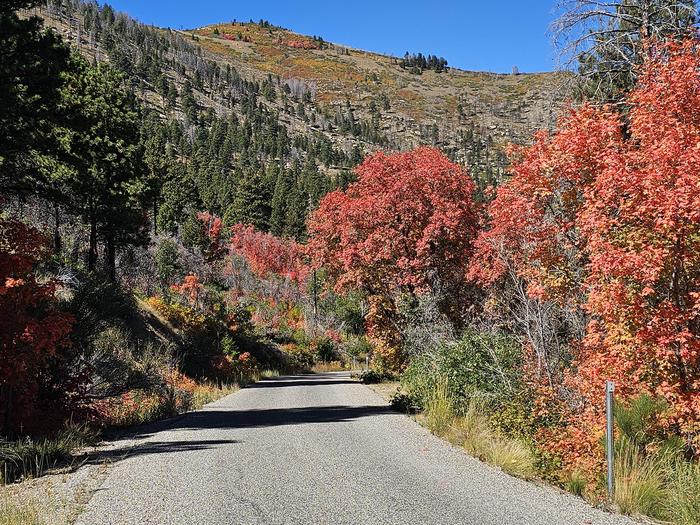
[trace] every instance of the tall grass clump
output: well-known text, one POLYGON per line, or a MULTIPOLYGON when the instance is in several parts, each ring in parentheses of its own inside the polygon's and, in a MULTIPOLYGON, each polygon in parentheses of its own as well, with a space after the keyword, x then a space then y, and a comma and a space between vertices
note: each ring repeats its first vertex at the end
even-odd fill
POLYGON ((676 525, 696 525, 700 523, 700 463, 677 460, 669 464, 668 471, 669 475, 668 496, 665 504, 668 515, 676 525))
POLYGON ((69 425, 53 438, 44 438, 37 440, 26 438, 14 441, 0 441, 0 484, 5 484, 28 478, 41 476, 49 470, 71 461, 73 452, 78 449, 96 444, 97 434, 86 426, 69 425))
POLYGON ((695 461, 689 461, 685 456, 685 444, 677 435, 671 434, 660 424, 669 405, 666 401, 644 394, 616 407, 615 416, 616 429, 619 435, 616 440, 615 459, 615 485, 614 500, 621 512, 631 515, 642 515, 678 525, 697 525, 700 521, 700 465, 695 461))
POLYGON ((425 400, 424 419, 429 430, 439 436, 443 436, 449 429, 454 419, 453 401, 448 390, 447 381, 443 380, 436 383, 434 389, 430 392, 425 400))
POLYGON ((635 444, 623 435, 617 442, 617 449, 615 454, 614 501, 622 513, 630 515, 644 515, 660 519, 664 517, 663 507, 668 494, 664 481, 664 467, 662 459, 651 455, 644 455, 635 444))
POLYGON ((529 446, 520 440, 502 435, 493 429, 488 417, 482 411, 478 404, 473 401, 463 415, 453 422, 449 435, 450 440, 455 444, 462 446, 467 453, 485 462, 498 467, 515 476, 527 479, 533 478, 536 474, 536 465, 534 456, 529 446))

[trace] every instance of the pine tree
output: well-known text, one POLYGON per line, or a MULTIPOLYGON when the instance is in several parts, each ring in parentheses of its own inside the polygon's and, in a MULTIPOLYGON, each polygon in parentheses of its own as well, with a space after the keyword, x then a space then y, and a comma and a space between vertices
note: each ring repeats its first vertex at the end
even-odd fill
POLYGON ((140 112, 134 96, 123 87, 123 77, 108 65, 89 66, 80 56, 74 55, 72 59, 74 66, 63 90, 62 109, 66 115, 72 115, 69 125, 61 130, 62 142, 66 148, 65 153, 75 168, 68 173, 62 173, 60 181, 70 196, 69 201, 70 208, 83 217, 90 227, 90 237, 88 257, 88 270, 95 271, 97 262, 99 237, 104 241, 106 250, 106 269, 111 280, 116 279, 115 266, 116 252, 120 247, 145 242, 143 212, 144 197, 147 193, 146 170, 139 141, 140 112))
POLYGON ((32 0, 12 0, 0 2, 0 47, 3 51, 0 70, 0 190, 9 191, 34 192, 45 188, 48 177, 39 177, 36 167, 40 164, 46 164, 48 156, 54 161, 58 146, 52 139, 52 129, 57 125, 60 115, 57 111, 63 79, 60 73, 69 67, 69 51, 53 32, 44 30, 40 19, 36 17, 20 18, 15 11, 24 8, 29 8, 40 3, 32 0))
POLYGON ((271 205, 270 232, 276 236, 280 236, 284 233, 287 209, 287 200, 289 197, 290 187, 288 175, 284 170, 279 170, 275 184, 271 205))
POLYGON ((224 222, 227 227, 237 223, 252 225, 257 229, 263 231, 267 231, 269 227, 270 217, 270 199, 264 178, 260 172, 256 171, 245 174, 239 184, 232 204, 228 207, 224 216, 224 222))

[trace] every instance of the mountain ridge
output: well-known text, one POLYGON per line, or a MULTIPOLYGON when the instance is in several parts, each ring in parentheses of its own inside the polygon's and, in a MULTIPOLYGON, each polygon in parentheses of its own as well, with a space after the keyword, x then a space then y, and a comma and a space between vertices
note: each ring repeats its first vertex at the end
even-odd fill
MULTIPOLYGON (((242 115, 241 101, 246 97, 232 85, 233 80, 256 83, 260 90, 255 99, 286 127, 290 136, 303 141, 325 139, 348 157, 380 150, 408 150, 424 144, 437 147, 468 168, 482 186, 500 181, 508 166, 504 153, 506 144, 527 142, 535 130, 552 128, 565 98, 565 73, 537 73, 509 74, 468 71, 450 67, 441 72, 403 68, 401 58, 341 45, 272 25, 268 21, 218 23, 184 31, 145 25, 120 12, 76 0, 66 6, 51 5, 38 11, 48 26, 58 30, 84 53, 98 60, 109 60, 137 79, 142 98, 165 115, 165 94, 159 92, 158 83, 169 82, 181 93, 187 81, 192 84, 194 98, 203 108, 212 108, 219 115, 242 115), (147 43, 156 37, 171 47, 147 43), (105 19, 118 37, 110 36, 105 19)), ((182 104, 176 104, 175 113, 182 119, 182 104)))

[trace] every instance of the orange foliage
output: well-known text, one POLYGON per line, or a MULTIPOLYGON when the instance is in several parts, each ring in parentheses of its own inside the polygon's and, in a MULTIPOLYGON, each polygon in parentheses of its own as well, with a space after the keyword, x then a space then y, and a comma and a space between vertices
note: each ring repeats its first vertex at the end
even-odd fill
POLYGON ((319 49, 319 45, 315 42, 308 39, 297 38, 295 39, 290 39, 285 42, 285 46, 293 48, 310 50, 313 49, 319 49))
MULTIPOLYGON (((682 44, 663 47, 643 66, 638 86, 627 99, 631 107, 624 136, 622 116, 607 108, 582 107, 571 112, 554 135, 539 134, 534 145, 518 151, 512 179, 498 189, 497 196, 489 208, 491 226, 476 242, 477 253, 469 275, 488 286, 507 274, 526 280, 529 295, 584 309, 588 316, 585 339, 572 342, 576 358, 563 386, 570 392, 566 406, 558 406, 565 426, 548 437, 551 449, 561 454, 573 469, 581 462, 601 468, 604 380, 615 380, 622 400, 645 393, 666 399, 671 407, 667 424, 686 437, 687 443, 700 454, 700 176, 700 57, 696 40, 682 44)), ((557 392, 543 392, 542 406, 551 411, 557 392)))

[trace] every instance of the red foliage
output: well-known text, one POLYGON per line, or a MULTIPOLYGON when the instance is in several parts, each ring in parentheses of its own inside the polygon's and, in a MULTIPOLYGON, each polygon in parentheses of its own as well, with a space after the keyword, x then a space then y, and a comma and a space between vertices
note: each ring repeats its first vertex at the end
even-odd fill
POLYGON ((700 453, 700 176, 700 58, 695 41, 665 47, 642 68, 639 85, 628 100, 631 107, 624 137, 622 117, 613 111, 585 106, 571 113, 554 136, 538 135, 534 145, 521 151, 510 181, 498 189, 497 197, 490 207, 491 228, 480 236, 470 275, 488 286, 508 272, 527 281, 530 295, 584 307, 589 316, 584 341, 574 342, 575 363, 565 382, 579 400, 564 417, 568 424, 554 446, 574 464, 582 458, 600 467, 604 380, 616 380, 619 394, 624 400, 646 392, 669 401, 668 424, 679 430, 700 453))
POLYGON ((292 48, 305 49, 309 50, 314 49, 319 49, 319 45, 315 42, 311 40, 298 38, 299 39, 290 39, 285 42, 285 45, 292 48))
POLYGON ((204 287, 197 276, 198 275, 190 274, 184 277, 183 282, 179 285, 172 285, 171 290, 176 293, 185 297, 191 306, 201 306, 201 301, 204 287))
POLYGON ((537 133, 534 146, 526 148, 513 148, 510 153, 515 162, 511 169, 513 178, 498 188, 496 197, 488 209, 492 227, 480 235, 475 244, 476 252, 469 271, 470 276, 488 287, 509 272, 515 277, 524 278, 529 285, 529 293, 544 298, 566 301, 577 298, 580 269, 586 262, 585 243, 578 232, 577 217, 584 203, 583 191, 603 168, 607 152, 619 148, 622 140, 620 125, 613 113, 585 105, 564 119, 555 135, 550 137, 545 133, 537 133))
POLYGON ((221 236, 223 225, 221 218, 215 216, 208 212, 199 212, 197 215, 198 220, 201 221, 204 228, 204 233, 209 241, 209 245, 205 250, 205 255, 211 260, 223 256, 224 252, 221 236))
POLYGON ((230 252, 245 259, 254 273, 262 278, 266 278, 274 274, 298 283, 304 282, 308 275, 308 269, 303 260, 303 248, 293 240, 280 238, 268 233, 258 231, 254 227, 249 225, 237 224, 231 228, 230 252))
POLYGON ((309 237, 308 252, 315 266, 327 268, 339 291, 355 287, 364 289, 371 293, 386 295, 399 289, 418 292, 426 291, 436 283, 449 284, 463 280, 478 227, 477 213, 472 198, 474 185, 467 173, 434 148, 420 148, 412 152, 388 155, 380 153, 370 156, 357 168, 358 180, 345 191, 336 191, 327 195, 309 221, 309 237))
POLYGON ((44 382, 48 360, 56 355, 58 349, 67 345, 72 323, 72 317, 58 311, 54 300, 55 281, 38 281, 35 271, 37 263, 47 258, 50 252, 46 241, 38 231, 19 222, 0 218, 0 313, 0 392, 2 396, 0 407, 0 424, 9 420, 9 428, 3 428, 8 432, 36 429, 37 415, 41 409, 37 396, 44 382), (9 405, 10 413, 4 413, 9 405))
POLYGON ((588 308, 595 320, 589 324, 579 371, 583 391, 590 396, 593 383, 598 378, 617 379, 624 395, 646 391, 666 399, 672 407, 672 420, 700 453, 700 175, 700 55, 695 40, 665 49, 642 70, 638 89, 631 95, 630 136, 623 149, 609 150, 604 168, 586 192, 587 207, 580 215, 581 229, 587 240, 590 257, 587 282, 588 308))

